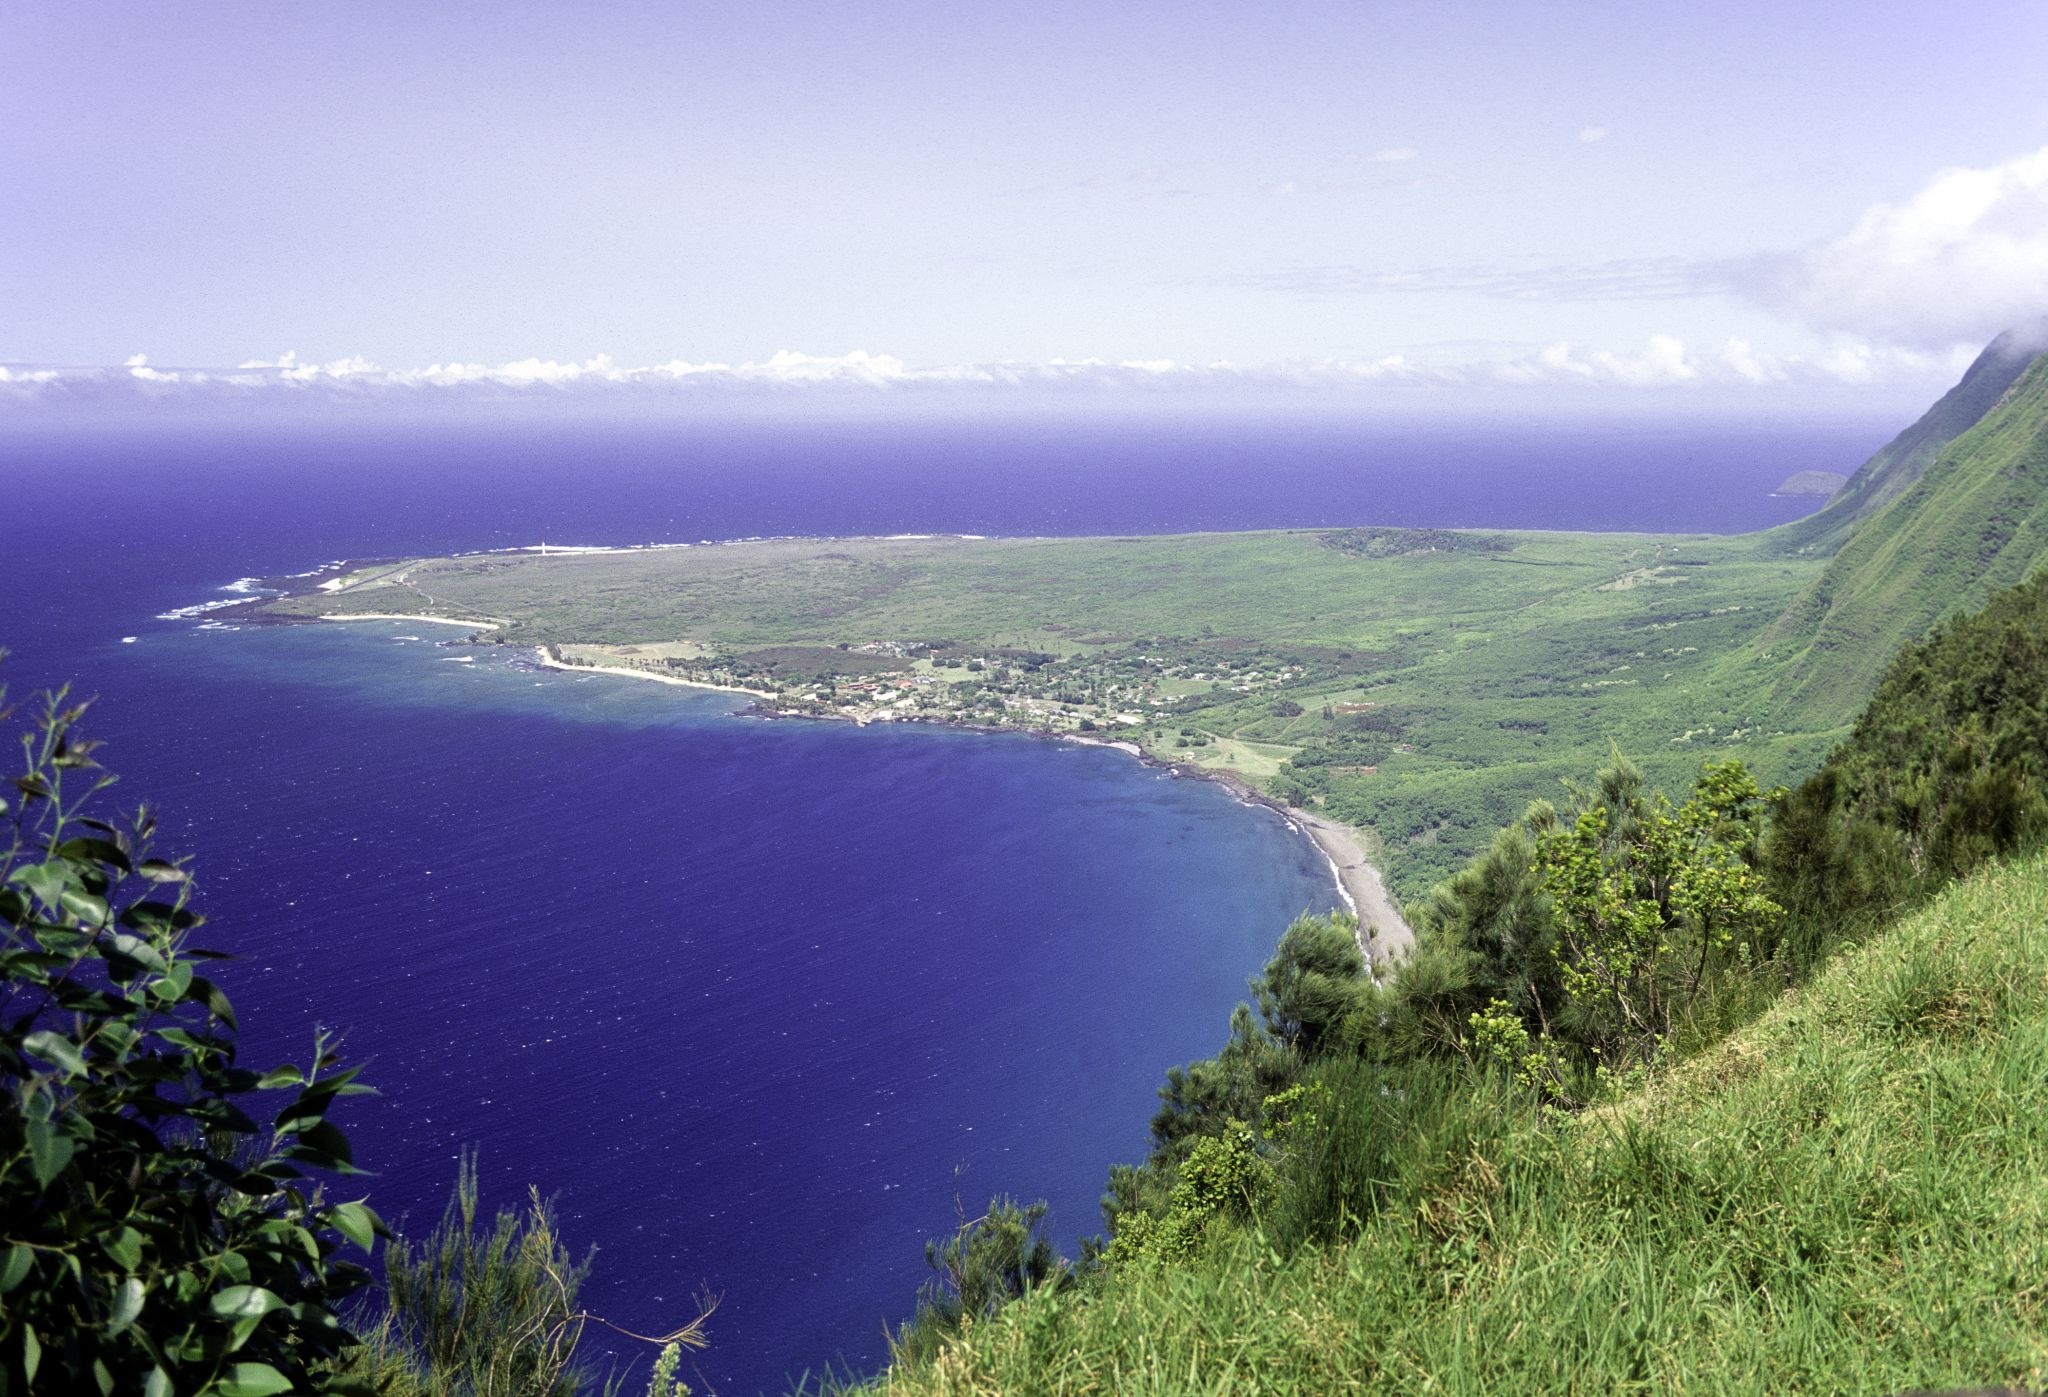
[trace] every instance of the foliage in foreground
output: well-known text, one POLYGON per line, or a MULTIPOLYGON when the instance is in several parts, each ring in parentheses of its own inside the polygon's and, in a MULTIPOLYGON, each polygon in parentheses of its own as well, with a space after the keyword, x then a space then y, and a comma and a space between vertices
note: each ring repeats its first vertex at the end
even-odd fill
POLYGON ((109 783, 75 728, 83 709, 56 695, 22 736, 23 766, 0 799, 0 1092, 0 1392, 204 1394, 226 1397, 339 1390, 325 1363, 354 1343, 336 1310, 368 1277, 341 1255, 345 1242, 367 1250, 380 1223, 361 1202, 329 1202, 311 1175, 353 1172, 347 1140, 326 1115, 337 1099, 366 1089, 319 1044, 308 1068, 286 1065, 260 1073, 237 1062, 235 1014, 223 992, 194 968, 209 955, 188 945, 200 918, 187 907, 188 873, 148 854, 154 821, 145 810, 118 824, 100 817, 95 800, 109 783))
POLYGON ((923 1362, 936 1354, 947 1340, 991 1317, 1012 1302, 1039 1290, 1054 1291, 1068 1284, 1075 1274, 1069 1262, 1058 1256, 1043 1230, 1047 1206, 1042 1200, 1025 1206, 999 1195, 982 1216, 970 1220, 962 1213, 954 1234, 927 1243, 926 1263, 935 1275, 920 1291, 915 1315, 891 1337, 892 1360, 905 1366, 923 1362))
POLYGON ((1482 1086, 1442 1095, 1430 1128, 1378 1160, 1380 1201, 1374 1220, 1338 1244, 1285 1252, 1259 1233, 1240 1234, 1198 1267, 1122 1274, 1079 1303, 1025 1299, 922 1368, 895 1372, 890 1388, 907 1393, 1499 1391, 1872 1393, 2010 1383, 2038 1389, 2048 1367, 2048 1017, 2048 862, 2038 860, 1980 875, 1898 929, 1845 957, 1750 1028, 1618 1105, 1568 1117, 1515 1111, 1482 1086))
POLYGON ((477 1174, 474 1159, 465 1158, 442 1223, 420 1242, 396 1236, 386 1248, 383 1317, 351 1360, 351 1370, 371 1379, 384 1397, 576 1397, 591 1379, 575 1352, 587 1317, 576 1306, 577 1293, 588 1272, 588 1261, 576 1263, 557 1238, 550 1207, 535 1194, 526 1213, 502 1209, 487 1230, 479 1227, 477 1174))

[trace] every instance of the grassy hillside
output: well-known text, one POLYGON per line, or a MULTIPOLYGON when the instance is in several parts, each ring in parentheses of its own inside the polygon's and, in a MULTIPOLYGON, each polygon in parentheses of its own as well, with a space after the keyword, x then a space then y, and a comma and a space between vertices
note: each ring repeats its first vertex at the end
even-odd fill
POLYGON ((1760 656, 1785 664, 1775 692, 1778 711, 1826 722, 1855 712, 1900 644, 1922 633, 1942 617, 1980 604, 1993 590, 2022 581, 2048 553, 2048 354, 2035 359, 1988 413, 1939 453, 1919 480, 1858 525, 1827 566, 1760 640, 1760 656))
POLYGON ((894 1373, 887 1391, 937 1394, 1028 1393, 1643 1392, 1881 1393, 2048 1380, 2048 939, 2048 859, 1985 871, 1830 968, 1751 1027, 1617 1106, 1548 1121, 1479 1110, 1445 1115, 1397 1156, 1376 1216, 1348 1241, 1282 1255, 1255 1237, 1236 1241, 1189 1270, 1116 1272, 1083 1302, 1065 1294, 1033 1294, 968 1332, 931 1365, 894 1373))
POLYGON ((1857 523, 1872 515, 1916 483, 1945 447, 1990 412, 2048 341, 2048 319, 2006 332, 1995 339, 1973 363, 1959 382, 1920 418, 1863 465, 1821 511, 1773 531, 1782 545, 1799 551, 1826 555, 1841 547, 1857 523))

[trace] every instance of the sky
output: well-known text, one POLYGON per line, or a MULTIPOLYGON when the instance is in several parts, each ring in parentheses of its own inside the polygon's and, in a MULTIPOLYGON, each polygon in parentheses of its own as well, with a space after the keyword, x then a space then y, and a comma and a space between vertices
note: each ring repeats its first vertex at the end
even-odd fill
POLYGON ((2030 0, 1979 3, 1339 3, 920 3, 910 0, 713 3, 143 3, 139 0, 0 0, 0 391, 25 400, 90 387, 163 396, 261 385, 337 391, 618 386, 689 394, 808 385, 1047 393, 1071 388, 1282 383, 1313 393, 1709 392, 1922 401, 1998 329, 2048 311, 2048 7, 2030 0))

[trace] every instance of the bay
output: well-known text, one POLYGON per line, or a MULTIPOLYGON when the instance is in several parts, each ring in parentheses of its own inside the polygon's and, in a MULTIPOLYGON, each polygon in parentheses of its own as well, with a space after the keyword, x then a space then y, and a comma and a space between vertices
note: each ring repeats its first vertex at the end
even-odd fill
POLYGON ((171 848, 197 856, 209 939, 240 954, 223 975, 247 1022, 250 1061, 304 1053, 317 1026, 335 1030, 383 1093, 348 1119, 373 1203, 418 1231, 437 1217, 462 1149, 478 1150, 488 1203, 517 1204, 529 1184, 558 1197, 566 1238, 599 1248, 588 1300, 628 1328, 658 1329, 687 1314, 700 1287, 725 1296, 693 1381, 723 1392, 774 1391, 808 1365, 874 1366, 922 1277, 921 1242, 998 1192, 1048 1199, 1065 1246, 1099 1227, 1094 1206, 1110 1163, 1142 1156, 1153 1091, 1168 1066, 1216 1049, 1229 1011, 1293 914, 1331 905, 1328 870, 1275 816, 1099 749, 947 731, 750 720, 726 697, 456 656, 405 624, 207 630, 152 619, 248 575, 295 571, 335 557, 441 552, 535 542, 626 543, 787 533, 1083 533, 1352 524, 1739 529, 1776 523, 1811 505, 1767 497, 1792 468, 1851 469, 1884 435, 1869 422, 1789 432, 1769 424, 1197 424, 1155 422, 758 424, 709 428, 390 425, 57 432, 12 422, 0 438, 0 674, 14 694, 72 679, 88 695, 123 797, 161 805, 171 848))

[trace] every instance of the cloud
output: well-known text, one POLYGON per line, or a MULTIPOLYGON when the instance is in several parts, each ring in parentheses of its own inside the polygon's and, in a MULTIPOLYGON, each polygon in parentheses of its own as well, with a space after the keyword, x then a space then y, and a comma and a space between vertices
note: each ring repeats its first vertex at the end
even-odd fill
POLYGON ((2048 146, 1994 167, 1945 169, 1905 202, 1872 206, 1845 235, 1787 256, 1759 259, 1745 273, 1746 290, 1765 304, 1826 330, 1843 331, 1894 344, 1933 348, 1980 342, 2017 323, 2048 312, 2048 146))
POLYGON ((1581 128, 1578 134, 1579 142, 1589 144, 1604 141, 1610 134, 1607 127, 1596 125, 1589 125, 1581 128))
POLYGON ((338 402, 432 403, 497 402, 717 403, 747 397, 918 394, 945 393, 1220 393, 1280 390, 1328 394, 1375 388, 1491 390, 1566 388, 1624 391, 1903 386, 1920 392, 1959 371, 1966 357, 1844 340, 1820 355, 1769 354, 1741 339, 1697 347, 1671 335, 1655 335, 1638 348, 1617 350, 1562 341, 1530 349, 1460 346, 1455 359, 1392 354, 1376 358, 1297 360, 1257 364, 1097 358, 915 366, 895 356, 858 350, 832 356, 783 350, 764 359, 735 363, 677 359, 645 366, 622 365, 606 354, 575 361, 528 358, 493 364, 451 361, 414 369, 386 369, 359 357, 304 364, 293 354, 221 368, 154 368, 143 362, 94 369, 0 365, 0 403, 105 402, 256 404, 338 402))
POLYGON ((1416 159, 1419 153, 1414 147, 1393 147, 1379 150, 1367 158, 1372 163, 1403 163, 1416 159))
POLYGON ((1460 292, 1499 299, 1566 302, 1670 299, 1721 294, 1733 286, 1729 265, 1720 261, 1664 257, 1615 260, 1597 263, 1520 267, 1492 264, 1429 267, 1391 271, 1346 264, 1303 266, 1225 278, 1226 283, 1310 295, 1387 292, 1460 292))

